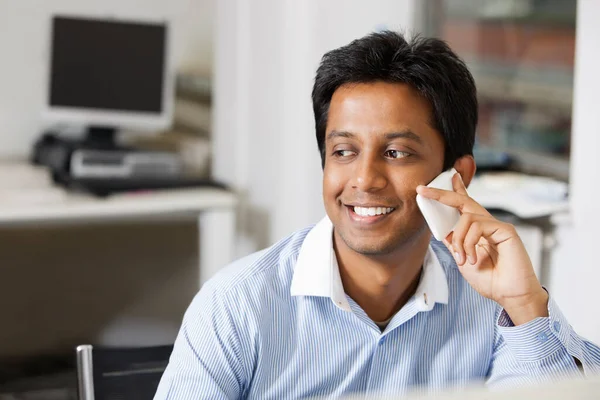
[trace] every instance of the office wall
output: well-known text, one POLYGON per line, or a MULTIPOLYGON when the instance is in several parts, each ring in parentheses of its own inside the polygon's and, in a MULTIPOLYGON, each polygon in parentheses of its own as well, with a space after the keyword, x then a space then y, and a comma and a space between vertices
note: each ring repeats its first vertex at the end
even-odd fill
POLYGON ((48 35, 50 28, 50 16, 55 13, 62 13, 135 19, 164 20, 170 21, 172 30, 174 63, 177 68, 210 73, 212 68, 213 25, 215 8, 215 0, 32 0, 0 0, 0 64, 0 158, 24 156, 28 154, 32 142, 41 131, 40 111, 44 103, 46 90, 46 68, 48 60, 48 35))
POLYGON ((217 177, 233 184, 243 196, 240 212, 238 254, 242 255, 267 245, 297 229, 318 221, 324 214, 321 196, 321 177, 320 160, 314 135, 314 122, 310 97, 315 72, 323 52, 344 44, 369 32, 383 28, 402 29, 410 32, 414 24, 416 0, 383 0, 367 2, 358 0, 304 0, 257 0, 250 2, 243 0, 231 0, 217 3, 215 55, 214 158, 213 171, 217 177))

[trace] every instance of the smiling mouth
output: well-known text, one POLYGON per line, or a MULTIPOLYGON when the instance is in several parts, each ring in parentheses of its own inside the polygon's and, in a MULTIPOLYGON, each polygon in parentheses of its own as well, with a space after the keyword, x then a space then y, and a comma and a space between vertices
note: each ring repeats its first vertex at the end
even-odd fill
POLYGON ((366 217, 367 216, 375 216, 388 214, 394 210, 394 208, 390 207, 361 207, 355 206, 357 207, 352 207, 353 210, 357 215, 366 217))
POLYGON ((381 216, 386 215, 394 211, 396 209, 393 207, 369 207, 351 206, 347 206, 349 210, 353 212, 357 215, 361 217, 370 217, 381 216))

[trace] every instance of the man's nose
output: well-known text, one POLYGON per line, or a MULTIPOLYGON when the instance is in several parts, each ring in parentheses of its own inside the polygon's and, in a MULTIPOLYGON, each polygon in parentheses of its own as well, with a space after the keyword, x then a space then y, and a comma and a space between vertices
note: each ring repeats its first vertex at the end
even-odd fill
POLYGON ((385 173, 385 166, 383 160, 379 160, 377 157, 363 153, 356 161, 356 167, 352 182, 352 187, 361 191, 368 192, 376 192, 386 187, 388 182, 385 173))

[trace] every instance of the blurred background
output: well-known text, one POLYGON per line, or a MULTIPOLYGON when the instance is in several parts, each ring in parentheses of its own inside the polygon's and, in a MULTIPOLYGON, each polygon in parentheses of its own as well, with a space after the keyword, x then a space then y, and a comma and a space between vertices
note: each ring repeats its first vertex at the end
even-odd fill
POLYGON ((480 117, 475 155, 480 172, 469 189, 472 196, 500 217, 516 224, 542 281, 580 334, 600 344, 600 313, 595 279, 600 279, 595 245, 600 218, 597 208, 600 138, 600 87, 599 24, 600 2, 593 0, 378 0, 374 1, 260 0, 0 0, 0 357, 0 385, 26 370, 40 370, 34 360, 55 360, 85 342, 100 346, 149 346, 173 343, 184 311, 202 283, 225 263, 267 246, 295 230, 316 222, 323 216, 320 160, 316 145, 310 95, 315 72, 322 54, 373 31, 388 29, 443 38, 467 63, 478 85, 480 117))

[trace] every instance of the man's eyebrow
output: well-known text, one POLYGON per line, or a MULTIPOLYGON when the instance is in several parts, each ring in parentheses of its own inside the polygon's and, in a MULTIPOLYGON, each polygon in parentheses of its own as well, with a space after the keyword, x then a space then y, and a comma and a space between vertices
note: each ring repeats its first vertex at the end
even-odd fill
POLYGON ((332 131, 327 135, 327 140, 332 140, 332 139, 337 137, 350 138, 354 138, 356 135, 350 132, 344 131, 334 131, 336 130, 332 131))
MULTIPOLYGON (((406 139, 411 140, 421 145, 424 145, 422 138, 413 132, 409 130, 387 133, 383 136, 388 140, 401 139, 406 139)), ((331 140, 336 137, 351 138, 357 137, 355 134, 347 131, 334 131, 336 130, 330 132, 327 136, 327 140, 331 140)))
POLYGON ((385 134, 385 138, 388 140, 399 139, 408 139, 416 142, 421 145, 423 145, 424 144, 422 138, 413 132, 409 130, 405 130, 407 131, 393 132, 385 134))

